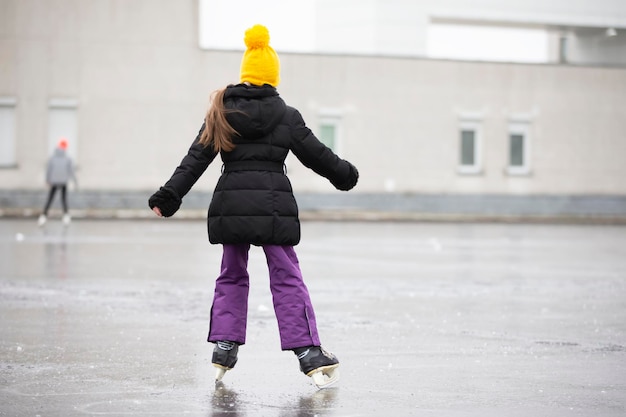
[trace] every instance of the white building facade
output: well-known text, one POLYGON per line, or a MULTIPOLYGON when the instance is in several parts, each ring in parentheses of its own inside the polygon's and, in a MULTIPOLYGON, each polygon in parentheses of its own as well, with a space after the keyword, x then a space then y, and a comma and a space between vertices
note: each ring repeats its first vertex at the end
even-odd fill
MULTIPOLYGON (((282 80, 279 91, 288 104, 298 108, 313 131, 362 172, 353 206, 367 210, 369 202, 385 200, 387 196, 468 196, 473 199, 514 196, 518 204, 532 204, 533 198, 608 198, 619 216, 626 200, 626 13, 622 1, 568 2, 510 1, 511 8, 497 13, 499 2, 484 0, 473 2, 472 14, 461 6, 467 3, 449 0, 433 2, 392 1, 381 11, 381 1, 339 2, 346 7, 360 8, 354 19, 360 28, 371 26, 373 49, 343 53, 341 43, 356 44, 325 28, 336 27, 345 23, 317 20, 322 36, 316 40, 318 47, 337 45, 339 50, 312 54, 281 52, 282 80), (568 38, 565 58, 552 37, 548 62, 535 64, 426 58, 428 24, 453 21, 547 27, 568 38), (591 38, 602 32, 610 46, 591 48, 591 38), (408 27, 417 28, 414 38, 404 36, 408 27), (404 44, 389 41, 400 38, 408 39, 404 44), (570 6, 570 15, 561 12, 570 6)), ((44 188, 44 166, 50 151, 60 136, 68 137, 81 188, 74 198, 85 210, 103 202, 94 195, 114 195, 112 206, 128 204, 123 196, 138 196, 140 202, 170 176, 199 130, 211 91, 238 80, 241 51, 202 50, 198 43, 200 2, 155 0, 70 2, 62 0, 0 0, 0 200, 3 209, 32 206, 44 188)), ((333 187, 290 157, 287 169, 296 193, 333 204, 333 187)), ((195 187, 196 192, 209 195, 221 170, 217 161, 195 187)))

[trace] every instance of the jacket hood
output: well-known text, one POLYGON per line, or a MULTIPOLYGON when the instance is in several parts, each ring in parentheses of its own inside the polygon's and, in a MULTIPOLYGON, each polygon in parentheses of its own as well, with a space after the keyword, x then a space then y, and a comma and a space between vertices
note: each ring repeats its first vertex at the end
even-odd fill
POLYGON ((226 117, 230 125, 245 139, 254 139, 266 136, 273 131, 282 119, 286 110, 286 105, 275 88, 267 84, 260 86, 250 86, 243 84, 227 86, 224 98, 224 103, 226 108, 234 111, 227 113, 226 117))

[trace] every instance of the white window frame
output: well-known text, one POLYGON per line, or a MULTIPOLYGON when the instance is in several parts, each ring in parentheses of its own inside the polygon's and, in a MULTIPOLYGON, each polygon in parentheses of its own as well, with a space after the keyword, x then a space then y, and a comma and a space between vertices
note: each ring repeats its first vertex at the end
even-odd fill
POLYGON ((17 167, 17 146, 16 111, 17 100, 12 97, 0 97, 0 112, 2 112, 2 118, 3 122, 0 128, 0 151, 3 155, 0 155, 0 168, 13 168, 17 167))
POLYGON ((531 174, 530 158, 531 144, 530 125, 530 121, 512 120, 509 121, 507 139, 507 166, 506 171, 508 175, 515 176, 522 176, 531 174), (523 162, 521 166, 512 166, 510 158, 511 156, 511 135, 521 135, 523 138, 523 145, 522 149, 523 157, 523 162))
POLYGON ((458 127, 456 138, 457 162, 457 173, 464 175, 477 175, 483 173, 483 159, 482 155, 483 141, 483 132, 482 119, 477 116, 466 115, 461 117, 458 127), (462 165, 462 132, 469 130, 474 131, 474 164, 470 165, 462 165))

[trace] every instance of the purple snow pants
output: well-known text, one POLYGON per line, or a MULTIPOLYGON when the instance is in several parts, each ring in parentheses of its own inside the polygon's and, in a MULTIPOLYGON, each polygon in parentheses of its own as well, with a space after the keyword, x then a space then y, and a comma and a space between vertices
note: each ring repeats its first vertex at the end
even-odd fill
MULTIPOLYGON (((286 350, 320 344, 314 312, 306 285, 303 280, 296 254, 292 246, 263 245, 269 270, 270 285, 280 336, 282 350, 286 350)), ((247 271, 249 244, 224 244, 221 271, 216 281, 208 342, 214 342, 226 340, 244 344, 246 336, 249 282, 249 276, 247 271)))

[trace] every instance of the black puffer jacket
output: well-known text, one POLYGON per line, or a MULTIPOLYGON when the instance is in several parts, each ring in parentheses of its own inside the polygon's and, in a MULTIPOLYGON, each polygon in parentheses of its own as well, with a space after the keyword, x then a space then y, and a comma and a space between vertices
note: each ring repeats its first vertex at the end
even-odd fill
MULTIPOLYGON (((327 179, 339 190, 349 190, 357 184, 358 171, 351 163, 341 159, 317 139, 306 126, 299 112, 285 104, 274 87, 267 85, 259 87, 240 84, 227 87, 223 102, 226 108, 236 110, 227 114, 228 123, 241 135, 233 138, 235 150, 220 153, 225 168, 216 186, 208 213, 208 230, 210 243, 238 243, 288 245, 296 245, 300 239, 300 226, 297 207, 290 182, 283 170, 285 158, 290 150, 306 166, 327 179)), ((159 207, 166 218, 173 215, 180 206, 182 199, 216 156, 211 146, 205 148, 198 143, 202 130, 168 182, 150 198, 149 205, 159 207)))

